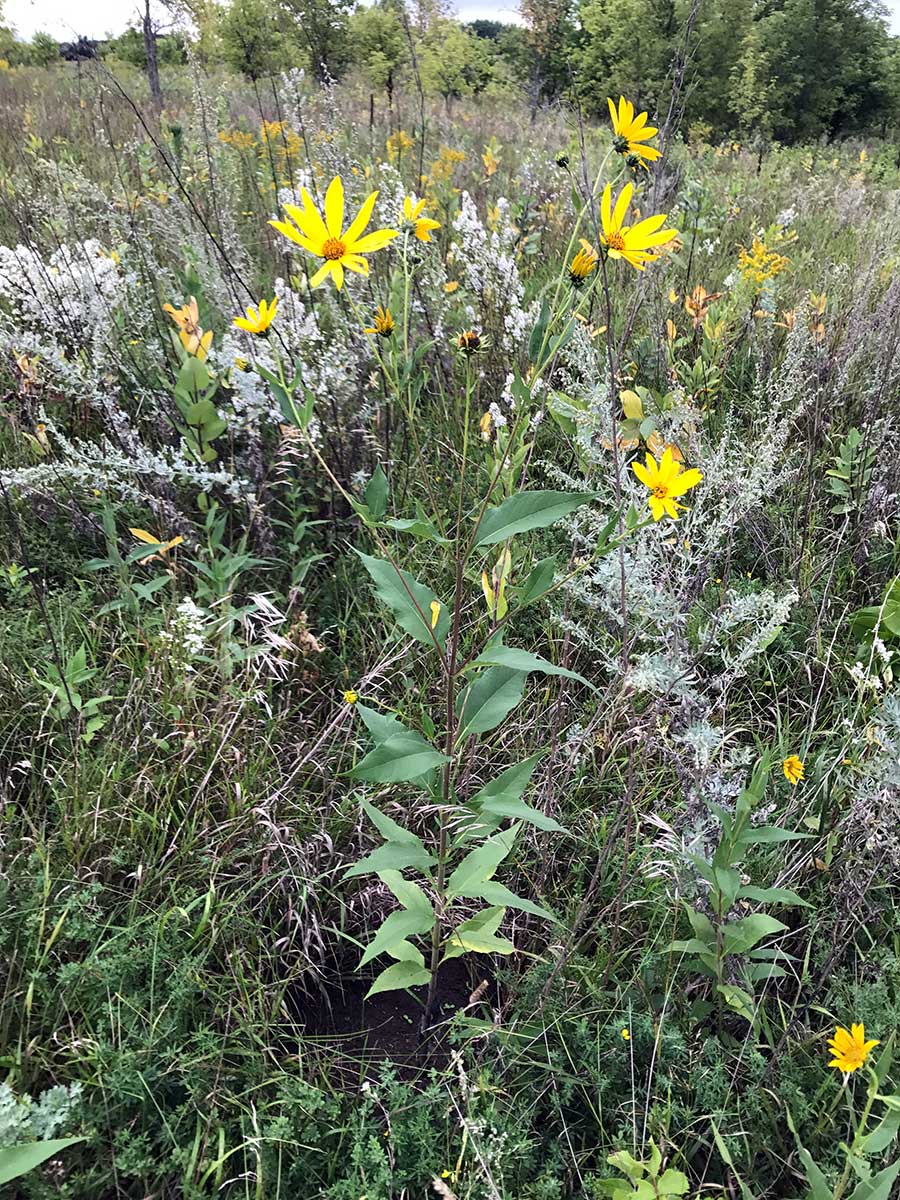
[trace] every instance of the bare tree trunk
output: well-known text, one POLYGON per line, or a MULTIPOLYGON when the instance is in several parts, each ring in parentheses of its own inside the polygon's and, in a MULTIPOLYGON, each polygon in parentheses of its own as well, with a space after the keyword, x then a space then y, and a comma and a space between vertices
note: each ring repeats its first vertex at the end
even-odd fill
POLYGON ((145 0, 145 7, 142 21, 146 63, 146 70, 153 104, 158 111, 162 106, 162 93, 160 83, 157 50, 157 34, 151 19, 150 0, 145 0))

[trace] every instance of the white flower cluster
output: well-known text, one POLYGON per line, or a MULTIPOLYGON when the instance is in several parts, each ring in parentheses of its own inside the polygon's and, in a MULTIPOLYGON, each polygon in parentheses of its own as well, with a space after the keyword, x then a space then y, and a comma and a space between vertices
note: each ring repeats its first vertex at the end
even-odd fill
POLYGON ((121 301, 133 277, 122 273, 114 258, 106 253, 95 238, 69 246, 63 243, 46 261, 34 247, 20 244, 13 248, 0 246, 0 297, 13 306, 17 322, 28 324, 39 330, 53 331, 76 340, 94 339, 98 332, 105 333, 110 323, 112 311, 121 301))
POLYGON ((173 616, 158 635, 160 644, 167 650, 170 665, 189 674, 195 670, 193 662, 197 657, 203 654, 206 646, 206 637, 207 615, 203 609, 199 608, 191 597, 185 597, 179 603, 173 616))

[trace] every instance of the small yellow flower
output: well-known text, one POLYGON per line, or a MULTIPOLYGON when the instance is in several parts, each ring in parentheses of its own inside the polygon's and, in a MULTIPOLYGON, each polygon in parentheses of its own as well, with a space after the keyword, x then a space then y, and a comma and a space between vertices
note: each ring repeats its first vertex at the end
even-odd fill
POLYGON ((785 777, 793 787, 804 778, 804 764, 799 757, 795 755, 791 755, 784 759, 783 764, 783 772, 785 777))
POLYGON ((761 284, 781 273, 790 264, 790 259, 769 247, 758 236, 754 236, 750 250, 744 247, 740 248, 738 263, 742 276, 755 282, 761 284))
POLYGON ((399 234, 397 230, 380 229, 364 235, 363 231, 371 218, 378 192, 374 191, 369 195, 348 227, 344 230, 344 189, 340 177, 336 176, 329 185, 325 197, 323 218, 309 192, 301 187, 302 207, 286 203, 283 208, 290 221, 269 221, 270 225, 290 240, 325 261, 309 282, 312 287, 317 287, 331 274, 338 291, 343 287, 345 269, 368 276, 369 266, 365 256, 382 248, 399 234))
POLYGON ((828 1043, 829 1050, 834 1056, 828 1065, 836 1068, 847 1074, 854 1072, 864 1065, 872 1049, 880 1044, 880 1040, 865 1040, 864 1024, 852 1024, 849 1033, 844 1027, 837 1027, 834 1036, 828 1043))
POLYGON ((379 336, 383 338, 389 338, 394 332, 395 324, 389 308, 379 306, 376 310, 373 320, 373 325, 364 329, 367 334, 379 336))
POLYGON ((417 200, 412 196, 407 195, 403 202, 403 216, 405 220, 414 226, 414 232, 417 239, 426 242, 431 242, 430 232, 440 228, 440 223, 428 218, 421 216, 422 212, 426 205, 426 199, 417 200))
POLYGON ((266 332, 274 319, 277 307, 277 297, 269 304, 265 299, 261 299, 258 308, 249 305, 246 309, 246 316, 235 317, 233 322, 236 327, 252 334, 262 334, 266 332))
POLYGON ((457 290, 459 286, 458 281, 449 281, 443 285, 443 289, 446 294, 451 294, 457 290))
POLYGON ((642 160, 652 161, 661 158, 661 153, 658 149, 641 144, 653 138, 659 129, 647 125, 648 114, 644 112, 635 115, 634 105, 620 96, 618 109, 612 99, 608 97, 608 104, 615 136, 613 146, 616 152, 623 155, 636 157, 640 166, 642 160))
POLYGON ((575 288, 581 287, 587 278, 595 269, 598 261, 597 254, 586 240, 581 239, 581 248, 574 256, 569 266, 569 280, 575 288))
POLYGON ((358 699, 358 693, 353 689, 343 691, 343 700, 349 705, 353 705, 357 703, 358 699))
POLYGON ((630 1030, 626 1027, 621 1030, 621 1037, 626 1041, 630 1040, 630 1030))
POLYGON ((667 214, 657 214, 642 220, 630 227, 624 225, 625 216, 634 191, 633 183, 627 183, 618 196, 614 208, 612 204, 612 185, 607 183, 601 200, 602 242, 611 258, 623 258, 638 270, 644 270, 647 262, 655 261, 660 255, 653 252, 653 248, 669 242, 677 235, 675 230, 663 228, 667 214))
POLYGON ((703 475, 694 468, 682 470, 681 464, 676 461, 669 446, 665 448, 659 462, 648 452, 646 456, 646 465, 636 462, 632 464, 633 470, 640 482, 650 489, 648 502, 654 521, 658 521, 667 514, 674 520, 678 520, 678 510, 686 507, 677 503, 676 498, 681 496, 702 481, 703 475))
POLYGON ((441 605, 439 601, 433 600, 430 605, 431 615, 431 625, 432 631, 436 627, 441 611, 441 605))

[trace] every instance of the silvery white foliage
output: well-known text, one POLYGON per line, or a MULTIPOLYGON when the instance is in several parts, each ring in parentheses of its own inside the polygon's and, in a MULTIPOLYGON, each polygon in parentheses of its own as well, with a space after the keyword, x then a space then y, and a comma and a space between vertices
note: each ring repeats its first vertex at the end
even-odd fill
POLYGON ((862 771, 854 776, 851 804, 844 822, 844 837, 858 849, 872 855, 883 855, 894 871, 900 866, 900 697, 894 692, 884 698, 867 731, 867 740, 878 749, 865 763, 862 771))
POLYGON ((8 1083, 4 1082, 0 1084, 0 1149, 24 1142, 49 1139, 64 1131, 71 1123, 80 1104, 83 1085, 77 1082, 67 1086, 55 1086, 43 1092, 36 1101, 30 1094, 16 1095, 8 1083))
POLYGON ((715 678, 715 686, 723 690, 744 674, 752 660, 765 650, 782 629, 799 597, 795 589, 788 589, 779 596, 773 588, 765 588, 760 591, 741 595, 731 589, 702 628, 699 637, 699 648, 702 655, 714 654, 724 668, 715 678))
POLYGON ((525 290, 520 278, 515 256, 515 244, 519 233, 511 221, 509 200, 501 197, 497 202, 498 216, 496 232, 489 230, 479 218, 475 202, 467 191, 463 191, 460 200, 460 209, 453 222, 454 237, 447 256, 448 262, 459 274, 462 283, 481 299, 485 314, 489 312, 501 323, 500 348, 508 353, 517 353, 528 331, 533 326, 539 307, 536 302, 523 308, 525 290))
POLYGON ((671 652, 667 654, 655 653, 638 654, 630 663, 625 678, 627 685, 636 692, 648 693, 654 696, 665 696, 681 698, 694 696, 694 679, 692 666, 683 656, 671 652))
POLYGON ((675 736, 674 740, 693 754, 693 764, 695 769, 704 771, 708 769, 713 759, 719 752, 723 744, 724 737, 722 729, 705 720, 698 720, 689 725, 682 733, 675 736))
POLYGON ((180 487, 189 486, 205 493, 220 487, 230 498, 252 500, 253 494, 250 485, 223 468, 215 469, 196 463, 183 455, 179 449, 170 446, 155 450, 136 442, 127 453, 105 438, 97 442, 70 438, 44 414, 44 420, 53 453, 52 461, 2 472, 4 484, 25 494, 57 491, 63 486, 108 492, 120 498, 142 503, 149 499, 146 483, 148 479, 169 483, 180 487))
POLYGON ((132 273, 125 274, 95 238, 71 245, 63 244, 45 260, 35 247, 20 244, 13 248, 0 245, 0 298, 14 308, 16 322, 40 331, 54 332, 77 342, 106 340, 113 311, 120 303, 128 286, 135 281, 132 273))

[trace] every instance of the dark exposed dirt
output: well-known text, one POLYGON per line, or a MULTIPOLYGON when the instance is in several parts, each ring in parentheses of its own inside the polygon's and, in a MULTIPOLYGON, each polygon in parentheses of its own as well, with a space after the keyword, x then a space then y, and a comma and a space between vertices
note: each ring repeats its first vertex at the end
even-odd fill
POLYGON ((460 1013, 488 1019, 497 999, 496 985, 488 973, 457 958, 439 968, 435 1008, 430 1029, 422 1036, 420 1026, 426 998, 426 988, 382 993, 365 1000, 371 980, 354 976, 343 979, 333 988, 314 999, 296 994, 291 998, 295 1019, 302 1028, 305 1041, 345 1079, 349 1072, 355 1080, 373 1066, 386 1062, 397 1066, 400 1077, 410 1079, 429 1069, 444 1067, 449 1059, 448 1025, 453 1015, 460 1013))

